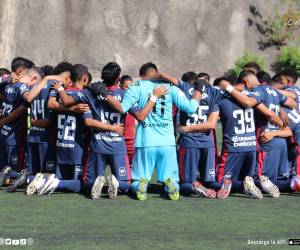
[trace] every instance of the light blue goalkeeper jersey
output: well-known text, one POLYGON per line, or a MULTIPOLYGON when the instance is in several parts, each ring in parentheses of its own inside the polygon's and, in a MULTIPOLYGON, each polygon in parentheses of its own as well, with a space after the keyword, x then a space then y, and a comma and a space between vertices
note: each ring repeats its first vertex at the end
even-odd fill
POLYGON ((146 147, 169 146, 175 146, 174 125, 173 127, 172 108, 174 103, 179 109, 191 114, 195 112, 198 106, 198 102, 192 99, 188 100, 184 93, 177 87, 166 83, 149 81, 143 80, 139 80, 128 89, 122 101, 123 113, 127 112, 132 106, 137 105, 139 110, 143 108, 147 103, 153 92, 153 89, 163 84, 168 87, 168 94, 158 99, 153 109, 143 122, 139 122, 136 130, 135 147, 146 147))

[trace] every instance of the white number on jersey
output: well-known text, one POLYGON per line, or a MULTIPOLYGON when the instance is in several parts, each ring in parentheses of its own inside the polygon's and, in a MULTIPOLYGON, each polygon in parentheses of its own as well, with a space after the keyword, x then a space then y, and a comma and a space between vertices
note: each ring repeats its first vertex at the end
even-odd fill
POLYGON ((238 134, 243 134, 246 132, 248 133, 253 132, 255 131, 254 114, 253 109, 247 109, 243 110, 235 110, 233 113, 233 119, 234 117, 237 121, 239 126, 235 126, 234 129, 235 133, 238 134))
POLYGON ((36 118, 37 120, 38 114, 41 114, 42 115, 42 119, 46 118, 45 117, 44 110, 44 105, 45 101, 43 100, 34 100, 32 104, 31 105, 31 110, 35 120, 36 118))
POLYGON ((206 114, 209 109, 209 106, 199 106, 197 109, 196 113, 192 114, 186 122, 186 125, 189 126, 202 123, 207 121, 207 114, 206 114))
POLYGON ((58 139, 65 140, 67 140, 74 141, 75 139, 76 119, 74 116, 58 115, 58 139))

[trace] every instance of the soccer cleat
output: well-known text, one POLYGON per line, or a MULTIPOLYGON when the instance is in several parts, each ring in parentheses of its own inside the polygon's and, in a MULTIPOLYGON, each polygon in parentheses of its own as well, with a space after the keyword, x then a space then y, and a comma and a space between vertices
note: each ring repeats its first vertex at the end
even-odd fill
POLYGON ((173 180, 171 179, 173 178, 168 178, 165 182, 165 187, 169 197, 171 200, 175 200, 174 201, 179 199, 179 191, 174 184, 173 180))
POLYGON ((13 169, 9 166, 5 166, 0 173, 0 188, 4 183, 4 181, 9 175, 12 170, 13 169))
POLYGON ((254 182, 252 177, 248 176, 246 176, 243 182, 244 190, 244 192, 248 195, 259 199, 263 199, 263 196, 259 188, 257 188, 254 182))
POLYGON ((212 198, 216 198, 216 194, 217 195, 215 190, 211 189, 209 189, 203 186, 200 182, 197 181, 193 183, 193 188, 197 197, 203 197, 212 198))
POLYGON ((55 174, 50 174, 47 180, 44 185, 38 193, 41 197, 42 196, 46 194, 50 195, 51 194, 55 191, 59 183, 59 179, 57 178, 56 178, 55 174))
POLYGON ((27 169, 23 169, 20 173, 20 175, 19 176, 7 190, 7 192, 13 192, 19 187, 25 184, 27 180, 28 173, 27 169))
POLYGON ((280 197, 280 193, 278 187, 270 181, 268 177, 263 175, 261 176, 260 177, 260 184, 264 192, 265 192, 269 194, 274 198, 278 198, 280 197))
POLYGON ((137 190, 137 198, 142 201, 146 200, 147 198, 147 193, 148 181, 146 179, 142 178, 141 178, 139 182, 139 184, 137 190))
POLYGON ((110 199, 115 199, 117 196, 118 189, 119 185, 119 183, 115 176, 113 175, 111 175, 107 177, 108 181, 108 194, 110 199))
POLYGON ((300 192, 300 176, 296 175, 292 177, 291 182, 291 189, 295 192, 300 192))
POLYGON ((32 195, 41 189, 44 185, 46 181, 44 174, 40 173, 37 173, 34 179, 31 181, 27 187, 26 191, 26 195, 30 196, 32 195))
POLYGON ((91 193, 91 198, 94 199, 99 199, 101 195, 102 189, 105 183, 105 177, 103 176, 98 176, 95 181, 92 188, 91 193))
POLYGON ((226 199, 229 195, 231 190, 232 182, 230 178, 225 178, 221 189, 217 192, 217 198, 222 199, 226 199))

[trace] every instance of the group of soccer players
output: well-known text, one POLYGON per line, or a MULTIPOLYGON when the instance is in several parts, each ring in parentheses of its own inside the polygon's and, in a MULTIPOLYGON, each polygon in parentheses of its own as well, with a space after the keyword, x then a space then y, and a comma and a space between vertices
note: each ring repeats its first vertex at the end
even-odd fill
POLYGON ((107 179, 109 198, 114 199, 119 194, 131 193, 141 200, 146 200, 148 185, 155 169, 158 182, 162 183, 165 192, 171 200, 178 200, 180 193, 197 197, 226 199, 230 193, 244 193, 254 198, 262 199, 265 193, 277 199, 281 192, 300 192, 300 89, 295 85, 298 78, 295 70, 287 69, 272 77, 254 62, 247 63, 239 76, 229 74, 216 79, 211 86, 209 73, 185 72, 180 80, 158 70, 155 64, 150 62, 140 66, 139 79, 135 83, 129 75, 121 75, 121 67, 113 61, 104 66, 101 73, 101 81, 93 82, 87 67, 81 64, 73 64, 63 61, 54 67, 50 66, 36 67, 33 62, 25 58, 19 57, 12 60, 11 71, 4 68, 0 69, 0 96, 1 106, 0 129, 0 187, 7 186, 7 191, 12 192, 19 188, 26 188, 26 195, 45 195, 58 191, 84 193, 95 199, 99 199, 107 179), (222 126, 223 136, 221 153, 218 152, 215 128, 220 120, 222 126), (106 166, 110 166, 110 174, 106 177, 106 166))

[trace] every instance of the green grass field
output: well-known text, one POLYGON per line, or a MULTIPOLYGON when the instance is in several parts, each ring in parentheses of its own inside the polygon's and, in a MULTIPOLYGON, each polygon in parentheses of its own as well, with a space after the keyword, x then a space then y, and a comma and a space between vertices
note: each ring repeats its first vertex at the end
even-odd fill
MULTIPOLYGON (((248 198, 243 195, 232 195, 226 200, 199 199, 181 196, 179 201, 170 201, 160 194, 161 187, 157 184, 152 184, 147 200, 143 202, 127 196, 120 196, 115 200, 111 200, 104 196, 99 200, 92 200, 82 195, 57 193, 46 197, 26 197, 21 190, 13 194, 0 190, 0 220, 1 224, 0 238, 10 238, 14 239, 33 238, 33 245, 24 247, 17 247, 21 249, 122 249, 276 249, 289 249, 289 245, 270 245, 266 246, 248 245, 248 240, 260 240, 271 241, 286 240, 290 238, 300 238, 300 194, 284 194, 277 200, 269 197, 259 200, 248 198)), ((4 247, 0 246, 0 249, 13 249, 18 248, 12 246, 4 247)))

